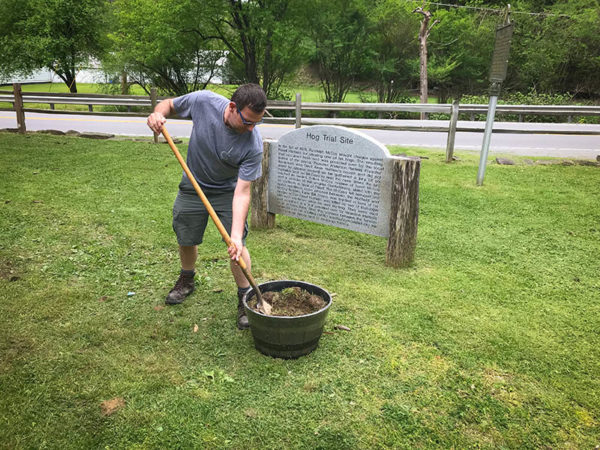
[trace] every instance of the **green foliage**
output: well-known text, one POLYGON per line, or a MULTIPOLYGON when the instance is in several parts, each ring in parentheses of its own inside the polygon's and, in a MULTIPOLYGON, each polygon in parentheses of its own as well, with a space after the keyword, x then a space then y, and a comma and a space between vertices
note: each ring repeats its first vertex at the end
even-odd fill
POLYGON ((369 17, 372 24, 369 31, 369 45, 373 51, 368 74, 368 78, 377 93, 377 101, 388 103, 402 102, 408 89, 418 87, 418 44, 416 38, 418 31, 412 11, 414 5, 396 0, 385 0, 377 3, 375 7, 370 12, 369 17))
POLYGON ((432 29, 428 44, 430 56, 428 70, 431 88, 438 94, 440 103, 448 103, 450 99, 459 97, 463 94, 480 92, 487 88, 489 69, 494 41, 494 27, 499 18, 464 9, 455 9, 445 10, 441 9, 435 12, 434 17, 441 22, 432 29))
POLYGON ((391 151, 426 156, 421 165, 419 230, 415 262, 409 269, 397 270, 384 266, 386 239, 279 216, 274 230, 250 232, 248 241, 257 282, 289 278, 313 282, 335 294, 317 351, 296 360, 277 360, 256 352, 250 332, 239 332, 235 325, 237 299, 224 245, 215 227, 209 226, 197 265, 197 291, 179 307, 164 307, 164 297, 178 275, 178 254, 169 216, 182 170, 166 145, 1 133, 0 138, 0 397, 0 442, 6 448, 330 448, 594 448, 599 442, 600 283, 598 277, 600 214, 597 207, 598 167, 488 164, 485 186, 475 187, 478 154, 461 152, 459 161, 446 165, 442 152, 396 148, 391 151), (103 412, 102 403, 118 398, 112 413, 103 412), (350 327, 350 332, 333 329, 338 323, 350 327))
POLYGON ((253 0, 234 0, 230 1, 215 0, 206 2, 211 25, 206 32, 210 34, 229 50, 229 60, 226 73, 230 82, 251 82, 261 84, 270 99, 282 98, 287 95, 282 89, 283 84, 305 60, 308 50, 303 28, 302 18, 304 2, 297 0, 277 0, 273 1, 253 0))
POLYGON ((7 77, 13 74, 29 74, 40 68, 46 68, 51 70, 62 79, 72 92, 77 92, 75 78, 78 71, 88 66, 90 58, 99 58, 104 54, 106 47, 104 32, 107 18, 106 0, 0 0, 0 11, 3 12, 0 19, 0 77, 7 77))
MULTIPOLYGON (((497 104, 516 105, 574 105, 574 99, 572 94, 556 94, 540 93, 533 89, 526 93, 516 92, 502 92, 497 104)), ((525 115, 521 117, 514 114, 502 114, 498 117, 504 121, 515 121, 522 120, 526 122, 539 122, 546 123, 559 122, 564 122, 564 116, 525 115)), ((481 95, 477 96, 473 95, 466 95, 460 98, 460 103, 467 104, 483 104, 487 105, 489 102, 489 96, 481 95)), ((583 116, 577 120, 582 123, 593 123, 599 119, 596 118, 583 116)), ((486 120, 486 115, 474 115, 479 120, 486 120)), ((469 119, 465 116, 464 119, 469 119)))
POLYGON ((343 102, 347 93, 357 79, 366 73, 365 68, 365 63, 373 52, 367 45, 369 33, 369 25, 364 4, 358 0, 350 1, 339 0, 323 2, 317 0, 309 3, 308 7, 309 11, 319 10, 319 14, 314 16, 311 25, 310 31, 315 47, 312 60, 316 66, 324 93, 325 102, 343 102))
POLYGON ((141 86, 148 94, 152 86, 157 87, 163 95, 180 95, 201 89, 205 89, 218 70, 217 61, 224 56, 224 52, 211 40, 204 36, 204 31, 210 24, 204 10, 191 0, 117 0, 112 3, 115 24, 110 36, 113 51, 105 59, 106 68, 113 71, 117 80, 123 71, 127 74, 131 82, 141 86))
POLYGON ((597 76, 600 66, 600 5, 597 0, 553 1, 548 10, 552 15, 546 17, 532 16, 519 17, 516 22, 516 38, 513 45, 510 69, 511 77, 508 87, 517 90, 532 88, 542 92, 571 92, 576 95, 593 96, 600 96, 600 81, 597 76))

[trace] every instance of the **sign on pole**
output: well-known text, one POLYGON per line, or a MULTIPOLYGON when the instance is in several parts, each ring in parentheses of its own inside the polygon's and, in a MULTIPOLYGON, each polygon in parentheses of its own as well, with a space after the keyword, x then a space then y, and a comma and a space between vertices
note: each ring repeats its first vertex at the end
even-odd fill
POLYGON ((493 51, 492 62, 489 79, 490 82, 503 82, 506 78, 508 62, 509 58, 510 46, 514 27, 512 21, 511 23, 505 24, 497 28, 496 33, 494 52, 493 51))
POLYGON ((483 182, 493 126, 497 101, 501 88, 501 84, 506 79, 510 48, 514 25, 508 18, 510 10, 510 4, 507 8, 506 22, 497 28, 495 43, 489 79, 491 83, 490 88, 490 99, 479 166, 477 178, 477 185, 481 186, 483 182))

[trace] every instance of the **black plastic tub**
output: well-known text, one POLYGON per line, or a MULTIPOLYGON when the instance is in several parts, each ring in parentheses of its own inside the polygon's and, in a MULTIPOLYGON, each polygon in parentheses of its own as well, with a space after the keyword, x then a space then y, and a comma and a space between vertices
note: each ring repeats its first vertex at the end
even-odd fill
POLYGON ((252 288, 243 298, 243 302, 247 315, 256 349, 266 355, 279 358, 290 359, 296 358, 310 353, 317 347, 322 334, 325 321, 332 300, 329 292, 316 285, 300 281, 288 280, 278 280, 257 285, 261 293, 272 291, 277 292, 290 287, 299 287, 314 295, 320 296, 327 303, 322 309, 313 313, 300 316, 267 316, 250 308, 247 302, 256 294, 252 288))

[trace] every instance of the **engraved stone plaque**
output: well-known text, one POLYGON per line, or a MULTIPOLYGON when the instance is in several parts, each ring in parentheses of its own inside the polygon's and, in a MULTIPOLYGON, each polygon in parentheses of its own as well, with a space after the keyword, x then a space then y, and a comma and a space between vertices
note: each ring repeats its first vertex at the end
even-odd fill
POLYGON ((312 126, 298 129, 283 135, 270 152, 267 206, 269 212, 375 235, 388 237, 391 194, 392 157, 386 147, 363 133, 336 126, 312 126))

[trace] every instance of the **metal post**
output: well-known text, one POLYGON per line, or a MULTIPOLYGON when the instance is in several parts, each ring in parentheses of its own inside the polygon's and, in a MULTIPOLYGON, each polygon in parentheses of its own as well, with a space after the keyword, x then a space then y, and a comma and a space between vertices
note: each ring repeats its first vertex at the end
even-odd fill
POLYGON ((486 165, 489 149, 494 119, 498 96, 495 95, 490 96, 490 100, 484 135, 477 178, 477 185, 480 186, 482 185, 485 174, 486 165))
POLYGON ((301 128, 301 93, 296 93, 296 107, 295 128, 301 128))

